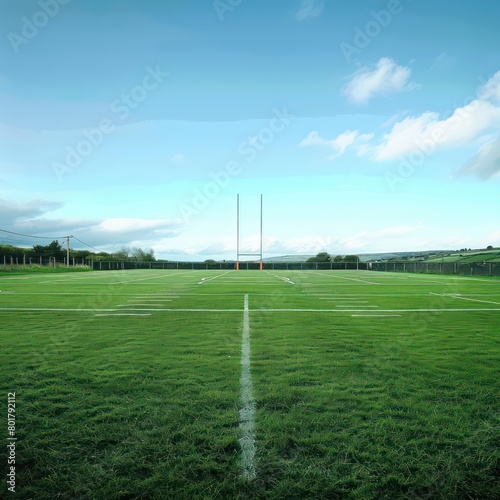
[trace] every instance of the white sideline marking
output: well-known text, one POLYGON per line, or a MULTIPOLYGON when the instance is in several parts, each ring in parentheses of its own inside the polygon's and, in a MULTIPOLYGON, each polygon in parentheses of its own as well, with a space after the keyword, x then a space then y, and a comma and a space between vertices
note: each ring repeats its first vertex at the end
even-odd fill
MULTIPOLYGON (((0 311, 8 312, 107 312, 117 312, 121 309, 111 308, 107 309, 91 308, 43 308, 1 307, 0 311)), ((384 313, 385 312, 389 313, 410 312, 412 313, 419 312, 492 312, 496 311, 500 312, 500 307, 494 308, 472 308, 449 308, 445 309, 437 308, 413 309, 380 309, 376 312, 384 313)), ((208 309, 204 308, 200 309, 186 308, 136 308, 130 307, 129 310, 134 311, 176 312, 199 312, 204 313, 208 312, 215 313, 240 313, 242 309, 208 309)), ((309 309, 287 308, 257 308, 252 311, 267 312, 284 312, 329 313, 340 313, 347 312, 352 313, 354 309, 309 309)), ((375 312, 371 309, 356 309, 357 312, 375 312)))
POLYGON ((241 470, 242 476, 248 479, 253 479, 256 474, 254 460, 256 451, 254 422, 255 404, 253 396, 253 386, 251 377, 250 362, 250 332, 249 319, 248 294, 244 295, 244 315, 242 339, 241 372, 240 382, 241 390, 241 402, 242 406, 239 413, 240 420, 239 425, 240 436, 239 441, 241 449, 241 470))
POLYGON ((441 294, 430 292, 429 293, 429 294, 439 296, 452 298, 466 300, 477 302, 492 304, 500 305, 500 302, 487 301, 483 300, 469 298, 461 296, 459 296, 456 294, 441 294))
POLYGON ((108 313, 104 314, 95 314, 96 317, 115 316, 151 316, 151 314, 147 314, 141 313, 143 314, 131 313, 108 313))

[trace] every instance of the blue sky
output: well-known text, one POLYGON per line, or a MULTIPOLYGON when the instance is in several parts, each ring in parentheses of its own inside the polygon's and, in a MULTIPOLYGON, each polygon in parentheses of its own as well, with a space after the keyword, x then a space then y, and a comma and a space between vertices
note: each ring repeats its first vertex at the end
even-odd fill
MULTIPOLYGON (((499 200, 500 170, 500 33, 498 26, 500 3, 490 0, 472 2, 399 0, 368 1, 354 0, 194 0, 140 1, 48 0, 3 2, 0 29, 0 229, 46 237, 71 235, 106 252, 125 246, 153 249, 158 258, 194 260, 235 258, 236 194, 241 194, 241 247, 251 253, 258 249, 259 194, 264 196, 264 256, 328 252, 336 254, 500 246, 499 200)), ((41 241, 1 233, 0 242, 30 246, 41 241)))

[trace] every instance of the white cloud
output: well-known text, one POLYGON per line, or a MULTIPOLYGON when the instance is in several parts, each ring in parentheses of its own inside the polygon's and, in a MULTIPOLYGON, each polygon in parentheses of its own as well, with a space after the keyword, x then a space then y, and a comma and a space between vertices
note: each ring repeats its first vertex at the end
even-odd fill
POLYGON ((500 138, 482 146, 479 150, 477 154, 472 157, 457 173, 459 175, 473 175, 478 177, 483 180, 486 180, 492 177, 500 175, 500 138))
POLYGON ((378 62, 375 68, 371 68, 365 67, 356 72, 354 78, 344 86, 343 93, 351 101, 357 103, 366 103, 372 98, 377 95, 384 95, 411 90, 415 88, 414 84, 410 83, 411 69, 407 67, 397 65, 391 58, 383 57, 378 62))
POLYGON ((308 18, 314 17, 318 17, 324 9, 325 5, 323 0, 302 0, 299 8, 295 12, 294 16, 298 21, 302 21, 308 18))
MULTIPOLYGON (((90 245, 108 249, 112 251, 122 245, 138 246, 136 242, 144 242, 147 247, 151 247, 162 240, 178 236, 182 227, 180 221, 173 219, 160 219, 152 220, 133 218, 105 218, 101 219, 61 218, 53 218, 47 217, 47 213, 63 206, 61 203, 38 200, 17 203, 0 199, 0 220, 2 229, 16 233, 56 239, 68 235, 72 235, 90 245)), ((21 246, 30 246, 39 241, 33 238, 11 236, 12 243, 21 246)), ((84 247, 75 240, 72 244, 79 248, 84 247)))
POLYGON ((305 147, 313 145, 325 146, 333 149, 334 154, 328 156, 327 159, 332 160, 336 159, 342 156, 349 147, 355 146, 359 154, 364 154, 366 145, 366 143, 373 138, 373 134, 360 134, 358 130, 348 130, 331 140, 322 138, 317 131, 310 132, 307 137, 300 142, 299 147, 305 147))
POLYGON ((375 134, 362 134, 357 130, 347 130, 333 139, 325 139, 317 131, 313 131, 298 145, 302 147, 314 145, 330 148, 335 152, 328 159, 335 159, 343 155, 348 148, 353 148, 359 156, 369 156, 376 161, 390 161, 415 153, 428 156, 439 150, 465 146, 480 147, 478 152, 458 173, 462 175, 475 175, 483 179, 499 175, 499 140, 496 135, 500 126, 500 71, 478 89, 476 99, 467 99, 467 103, 455 109, 449 118, 440 118, 439 113, 428 111, 416 116, 406 116, 402 119, 399 114, 391 118, 382 125, 391 127, 389 132, 375 139, 375 134))
POLYGON ((420 150, 428 154, 437 150, 465 144, 491 128, 498 128, 500 124, 500 108, 489 100, 495 100, 500 92, 500 78, 498 73, 479 90, 478 95, 482 97, 456 109, 450 117, 445 119, 439 119, 438 113, 427 112, 415 117, 408 117, 401 121, 395 123, 390 133, 383 136, 381 143, 377 146, 374 160, 390 160, 420 150))
POLYGON ((53 202, 45 200, 34 200, 23 202, 4 199, 0 199, 0 221, 3 227, 4 226, 12 224, 12 222, 21 220, 27 220, 38 217, 47 212, 60 208, 62 204, 58 202, 53 202))

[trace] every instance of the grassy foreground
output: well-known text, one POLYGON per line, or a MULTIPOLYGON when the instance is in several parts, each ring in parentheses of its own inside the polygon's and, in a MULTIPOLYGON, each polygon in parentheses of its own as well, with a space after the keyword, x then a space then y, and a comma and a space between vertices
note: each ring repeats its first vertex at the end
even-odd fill
MULTIPOLYGON (((1 370, 2 409, 7 409, 7 393, 16 392, 16 493, 12 498, 162 498, 497 498, 500 490, 500 336, 497 329, 500 312, 500 280, 346 271, 269 273, 204 271, 116 271, 91 273, 0 277, 1 370), (240 383, 244 296, 248 295, 251 341, 251 370, 255 403, 256 477, 249 481, 241 475, 240 383)), ((3 482, 0 496, 8 498, 7 483, 3 482)), ((1 469, 6 478, 7 453, 1 469)))

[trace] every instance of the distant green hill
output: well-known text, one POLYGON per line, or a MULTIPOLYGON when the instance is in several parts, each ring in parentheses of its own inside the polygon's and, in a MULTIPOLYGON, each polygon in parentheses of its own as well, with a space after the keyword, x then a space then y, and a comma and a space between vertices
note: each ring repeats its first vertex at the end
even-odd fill
MULTIPOLYGON (((392 252, 361 254, 357 254, 360 258, 361 262, 374 261, 402 260, 407 262, 416 260, 430 262, 463 262, 467 263, 478 262, 500 262, 500 248, 488 250, 454 251, 444 250, 436 250, 405 252, 392 252)), ((276 257, 264 258, 263 261, 268 263, 287 262, 304 262, 315 255, 285 255, 276 257)), ((333 253, 330 255, 337 255, 333 253)))

